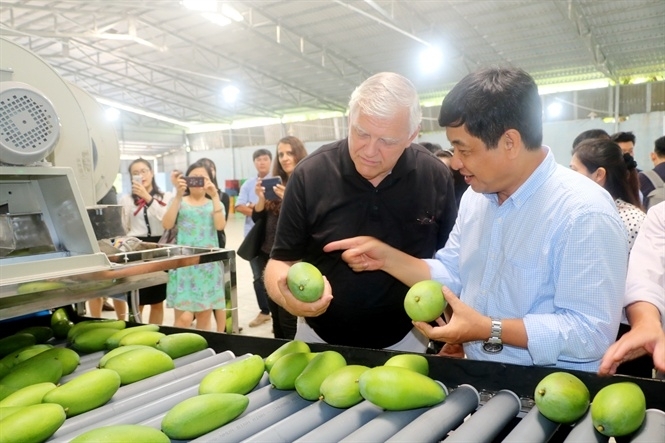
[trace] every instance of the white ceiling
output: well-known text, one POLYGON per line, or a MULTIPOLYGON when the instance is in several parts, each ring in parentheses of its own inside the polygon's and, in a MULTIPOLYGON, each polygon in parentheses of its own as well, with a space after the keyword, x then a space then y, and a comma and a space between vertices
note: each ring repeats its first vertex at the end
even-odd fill
POLYGON ((478 0, 470 1, 390 0, 265 0, 228 2, 243 14, 243 21, 220 28, 173 0, 2 0, 0 7, 0 34, 34 51, 68 80, 106 101, 120 103, 181 122, 224 123, 255 117, 280 117, 289 113, 335 111, 344 112, 352 89, 373 73, 393 70, 412 79, 422 97, 440 96, 465 74, 483 65, 512 64, 526 69, 542 84, 610 78, 616 81, 630 75, 663 77, 665 73, 665 0, 478 0), (417 55, 429 44, 442 46, 447 61, 435 75, 425 75, 418 66, 417 55), (226 105, 219 91, 231 83, 242 90, 237 104, 226 105))

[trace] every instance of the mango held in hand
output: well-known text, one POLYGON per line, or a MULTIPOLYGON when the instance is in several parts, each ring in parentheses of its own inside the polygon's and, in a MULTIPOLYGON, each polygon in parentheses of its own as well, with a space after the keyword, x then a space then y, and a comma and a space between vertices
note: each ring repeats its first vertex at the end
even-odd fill
POLYGON ((211 394, 203 394, 189 398, 177 404, 166 413, 161 424, 162 431, 173 440, 189 440, 197 438, 218 428, 230 422, 244 412, 249 403, 249 398, 244 395, 232 393, 213 393, 211 394))
POLYGON ((412 286, 407 293, 404 300, 404 307, 407 314, 412 320, 417 321, 429 322, 434 320, 441 316, 446 306, 446 302, 442 293, 442 284, 432 280, 425 280, 417 283, 412 286))
POLYGON ((637 430, 645 419, 646 411, 646 402, 644 394, 637 384, 630 382, 621 382, 606 386, 599 391, 594 398, 591 407, 592 422, 597 431, 604 435, 614 437, 627 435, 637 430))
POLYGON ((298 262, 290 267, 287 276, 287 284, 294 297, 301 301, 309 303, 319 300, 322 297, 324 289, 324 281, 321 272, 312 264, 304 262, 298 262))
POLYGON ((444 400, 446 395, 442 386, 431 378, 406 368, 391 366, 379 366, 364 372, 359 379, 360 394, 367 400, 374 404, 387 410, 400 411, 436 405, 444 400))
POLYGON ((548 375, 541 380, 535 388, 534 399, 537 407, 541 414, 553 422, 566 424, 575 422, 584 415, 589 406, 590 399, 590 395, 587 387, 580 379, 573 375, 565 372, 555 372, 548 375))

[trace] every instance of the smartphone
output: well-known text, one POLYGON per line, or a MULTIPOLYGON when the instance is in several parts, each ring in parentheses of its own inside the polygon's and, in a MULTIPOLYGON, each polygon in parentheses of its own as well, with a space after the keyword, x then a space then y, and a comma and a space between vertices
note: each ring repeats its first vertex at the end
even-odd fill
POLYGON ((184 178, 188 187, 203 187, 204 185, 204 177, 190 176, 186 176, 182 178, 184 178))
POLYGON ((262 180, 261 185, 264 189, 264 195, 267 200, 277 200, 280 198, 276 194, 273 189, 274 185, 281 184, 281 177, 271 177, 262 180))
POLYGON ((133 175, 132 178, 132 182, 142 183, 142 176, 140 175, 133 175))

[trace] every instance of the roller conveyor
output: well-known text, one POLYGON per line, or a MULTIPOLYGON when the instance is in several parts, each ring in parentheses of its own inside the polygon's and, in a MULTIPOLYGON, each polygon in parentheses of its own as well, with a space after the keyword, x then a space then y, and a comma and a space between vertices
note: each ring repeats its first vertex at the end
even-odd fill
MULTIPOLYGON (((315 442, 364 441, 416 442, 495 441, 518 442, 607 442, 608 438, 596 433, 587 416, 574 426, 559 425, 544 418, 533 405, 533 391, 539 380, 556 369, 538 368, 427 356, 430 366, 430 376, 448 388, 449 394, 444 402, 432 407, 406 411, 386 411, 366 401, 348 409, 336 409, 320 401, 313 402, 302 399, 295 391, 280 391, 269 386, 267 374, 248 396, 250 401, 246 411, 229 424, 191 441, 196 442, 315 442)), ((48 442, 67 442, 87 430, 111 424, 142 424, 159 429, 164 415, 176 404, 198 394, 198 385, 205 375, 219 366, 256 354, 266 357, 285 342, 280 340, 211 333, 200 333, 208 339, 209 349, 175 360, 176 369, 120 388, 106 405, 67 420, 48 442)), ((622 376, 600 378, 594 374, 572 371, 585 382, 592 395, 611 382, 630 380, 641 386, 647 400, 648 414, 643 426, 627 442, 663 442, 665 434, 665 382, 622 376)), ((396 352, 312 344, 312 351, 335 350, 344 355, 348 364, 381 365, 396 352)), ((83 363, 68 379, 94 367, 95 363, 102 356, 98 353, 82 356, 83 363)), ((162 326, 162 331, 168 334, 184 330, 162 326)))

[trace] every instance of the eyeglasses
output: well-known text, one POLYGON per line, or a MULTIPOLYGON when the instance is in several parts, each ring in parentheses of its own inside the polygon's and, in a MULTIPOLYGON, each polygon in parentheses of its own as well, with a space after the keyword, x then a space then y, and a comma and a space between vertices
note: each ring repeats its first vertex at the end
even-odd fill
POLYGON ((131 171, 131 174, 134 175, 145 175, 151 172, 151 170, 147 169, 142 169, 140 170, 135 170, 131 171))

